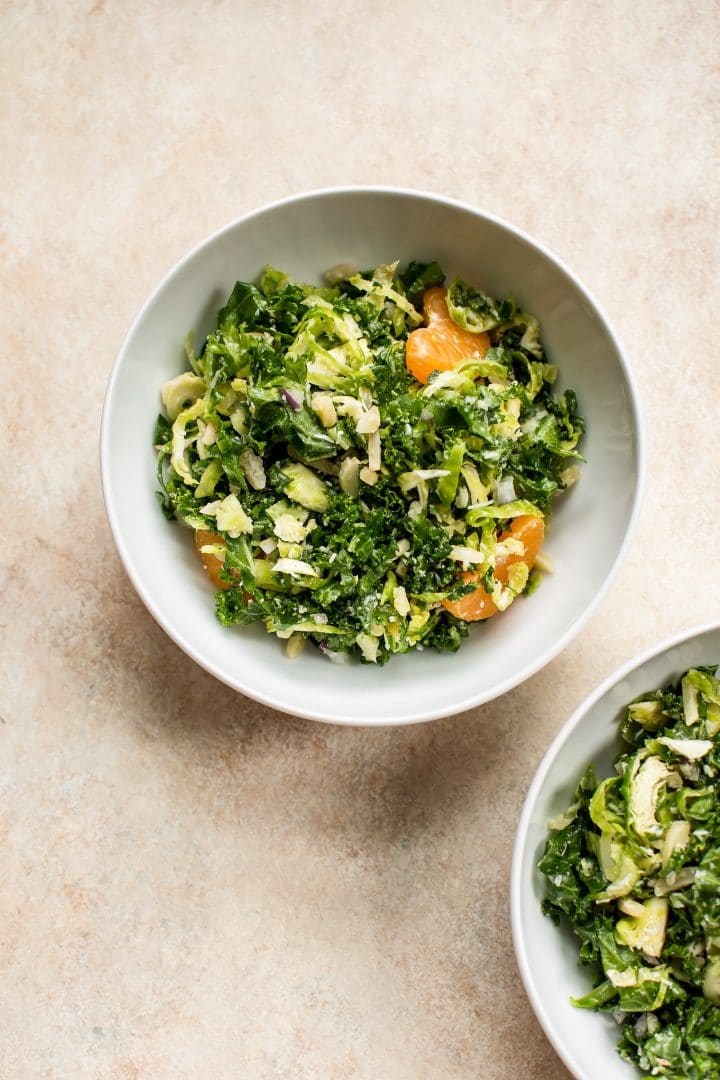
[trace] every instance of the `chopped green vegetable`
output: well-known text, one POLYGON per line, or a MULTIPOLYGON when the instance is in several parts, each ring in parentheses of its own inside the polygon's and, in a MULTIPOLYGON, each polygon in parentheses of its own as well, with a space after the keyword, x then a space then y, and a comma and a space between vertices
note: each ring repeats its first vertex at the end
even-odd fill
POLYGON ((197 352, 189 335, 185 345, 189 367, 162 386, 163 414, 154 436, 163 513, 201 531, 200 554, 215 565, 217 618, 227 626, 258 621, 292 646, 294 656, 307 638, 333 660, 348 652, 364 662, 380 664, 415 647, 456 651, 470 627, 446 608, 473 590, 461 577, 466 567, 477 573, 500 610, 535 588, 538 578, 522 560, 522 542, 498 543, 519 515, 549 516, 555 495, 569 486, 584 426, 572 391, 554 392, 555 368, 545 360, 536 319, 520 311, 513 299, 496 300, 458 281, 451 287, 450 311, 474 329, 480 318, 490 337, 490 349, 419 385, 405 367, 405 346, 411 332, 422 323, 422 294, 446 279, 437 262, 412 262, 402 271, 393 263, 359 273, 333 274, 331 288, 297 283, 282 271, 267 266, 256 283, 237 282, 218 315, 217 326, 197 352), (503 578, 495 577, 496 558, 514 557, 503 578))
POLYGON ((569 812, 555 819, 539 867, 547 880, 543 911, 556 921, 566 921, 580 940, 580 962, 595 971, 594 987, 574 1003, 577 1007, 612 1013, 621 1026, 619 1053, 646 1074, 677 1079, 720 1077, 720 737, 714 714, 720 694, 717 670, 700 667, 627 705, 620 731, 629 748, 615 761, 615 776, 597 782, 591 768, 582 779, 569 812))

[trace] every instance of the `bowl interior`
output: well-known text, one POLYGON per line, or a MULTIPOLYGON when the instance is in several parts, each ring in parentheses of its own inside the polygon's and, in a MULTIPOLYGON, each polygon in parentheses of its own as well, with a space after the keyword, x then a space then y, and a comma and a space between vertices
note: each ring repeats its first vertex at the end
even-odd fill
POLYGON ((608 581, 623 546, 637 502, 640 452, 635 401, 623 360, 610 331, 581 287, 555 260, 522 235, 461 205, 409 192, 357 189, 312 194, 277 204, 229 226, 192 252, 165 280, 145 306, 128 335, 111 378, 103 421, 102 455, 104 491, 113 532, 130 577, 151 612, 182 648, 212 673, 247 694, 283 710, 326 720, 351 723, 403 723, 451 713, 501 694, 547 662, 578 628, 608 581), (152 434, 159 406, 159 384, 184 369, 183 341, 190 328, 198 344, 212 327, 215 313, 238 278, 253 279, 268 262, 303 280, 319 280, 324 270, 347 260, 362 268, 394 260, 438 258, 449 275, 460 274, 498 295, 514 292, 520 303, 539 317, 549 357, 560 366, 560 385, 576 389, 588 429, 582 448, 587 460, 580 483, 557 503, 546 544, 557 568, 534 595, 515 604, 503 617, 478 626, 457 655, 415 654, 396 658, 383 668, 330 664, 316 649, 306 649, 298 661, 287 661, 280 643, 258 627, 225 629, 215 621, 212 590, 195 557, 190 530, 165 521, 156 502, 152 434))
POLYGON ((579 1080, 628 1080, 634 1070, 617 1055, 618 1027, 611 1017, 574 1008, 568 999, 588 993, 593 981, 588 969, 578 967, 578 943, 568 928, 558 927, 540 911, 545 879, 536 868, 548 836, 547 821, 569 806, 582 773, 590 762, 595 764, 599 779, 612 774, 612 763, 620 750, 618 719, 624 705, 645 692, 654 690, 690 667, 720 662, 720 626, 700 630, 664 646, 622 673, 580 708, 551 745, 529 792, 518 831, 513 867, 512 890, 513 930, 519 965, 529 998, 551 1042, 579 1080))

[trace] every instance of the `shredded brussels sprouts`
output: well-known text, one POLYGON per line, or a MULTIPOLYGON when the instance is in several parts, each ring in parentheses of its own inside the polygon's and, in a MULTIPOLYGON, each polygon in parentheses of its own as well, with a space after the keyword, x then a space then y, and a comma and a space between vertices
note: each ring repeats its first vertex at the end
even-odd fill
POLYGON ((578 1007, 612 1013, 620 1025, 619 1052, 648 1075, 672 1078, 720 1077, 720 687, 716 669, 701 667, 628 705, 620 731, 629 749, 615 760, 615 775, 597 782, 592 766, 584 774, 569 812, 549 825, 554 829, 538 866, 546 879, 545 913, 568 923, 580 941, 580 961, 595 971, 594 988, 573 1003, 578 1007))
POLYGON ((164 384, 155 437, 162 510, 196 530, 199 553, 216 585, 216 614, 224 625, 261 622, 297 655, 306 639, 335 661, 343 653, 377 665, 416 646, 455 651, 468 632, 468 621, 503 609, 538 583, 517 522, 550 515, 554 496, 572 483, 583 426, 573 391, 553 392, 557 370, 544 358, 537 320, 519 310, 513 299, 496 301, 459 281, 446 294, 449 329, 482 326, 484 345, 418 384, 406 367, 406 344, 423 322, 423 295, 444 285, 444 275, 437 263, 412 263, 401 273, 395 263, 347 276, 325 288, 296 283, 286 274, 268 266, 256 284, 238 281, 198 355, 187 341, 190 368, 164 384), (481 613, 461 616, 452 606, 482 589, 490 600, 481 613))

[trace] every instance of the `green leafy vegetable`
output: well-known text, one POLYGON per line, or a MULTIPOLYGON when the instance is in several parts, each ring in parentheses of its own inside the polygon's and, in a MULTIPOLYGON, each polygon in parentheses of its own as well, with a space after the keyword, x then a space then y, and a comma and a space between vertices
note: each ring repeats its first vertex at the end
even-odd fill
POLYGON ((457 278, 449 286, 447 297, 448 309, 452 318, 463 328, 478 333, 494 329, 511 319, 515 311, 515 302, 511 299, 499 301, 457 278))
POLYGON ((569 812, 555 822, 539 866, 546 879, 544 911, 556 921, 568 923, 580 942, 580 960, 594 971, 594 987, 573 1003, 580 1008, 612 1012, 622 1027, 618 1052, 647 1075, 677 1078, 720 1077, 720 735, 714 713, 720 693, 716 669, 694 668, 654 693, 647 693, 627 706, 620 726, 627 748, 615 761, 615 775, 598 783, 591 768, 583 777, 569 812))
MULTIPOLYGON (((325 288, 299 283, 280 270, 267 266, 256 283, 238 281, 218 314, 217 325, 197 353, 189 335, 185 344, 189 367, 162 387, 165 414, 159 417, 154 437, 162 511, 197 531, 202 557, 214 563, 217 617, 226 626, 258 622, 287 642, 290 653, 309 640, 335 661, 346 653, 375 664, 419 646, 454 652, 469 631, 445 606, 473 589, 461 578, 464 567, 473 568, 492 591, 498 539, 515 516, 550 514, 553 497, 567 486, 584 426, 572 391, 553 393, 556 370, 544 360, 537 321, 519 311, 514 300, 495 300, 460 282, 452 285, 453 311, 490 327, 491 347, 484 358, 475 357, 419 386, 405 367, 405 343, 420 322, 424 290, 443 284, 446 277, 437 262, 412 262, 399 273, 396 264, 382 265, 325 288)), ((507 578, 506 601, 534 589, 538 579, 519 561, 507 578)))

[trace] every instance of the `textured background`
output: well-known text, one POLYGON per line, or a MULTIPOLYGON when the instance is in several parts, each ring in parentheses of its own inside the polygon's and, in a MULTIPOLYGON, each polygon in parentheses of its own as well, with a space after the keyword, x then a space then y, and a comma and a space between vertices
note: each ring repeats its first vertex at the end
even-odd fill
POLYGON ((0 1074, 4 1077, 239 1077, 528 1080, 567 1077, 532 1016, 515 969, 508 920, 508 874, 514 829, 527 784, 552 734, 598 680, 660 637, 720 615, 718 488, 720 373, 717 348, 719 6, 709 2, 365 3, 67 3, 1 3, 2 58, 1 215, 3 455, 0 725, 0 1074), (649 473, 643 518, 620 576, 582 635, 544 671, 497 703, 424 727, 385 731, 332 729, 269 712, 213 681, 166 639, 134 594, 118 561, 105 519, 98 478, 98 423, 106 379, 130 320, 158 279, 189 247, 236 215, 297 190, 349 182, 401 184, 452 195, 508 218, 565 258, 605 306, 635 366, 647 418, 649 473))

